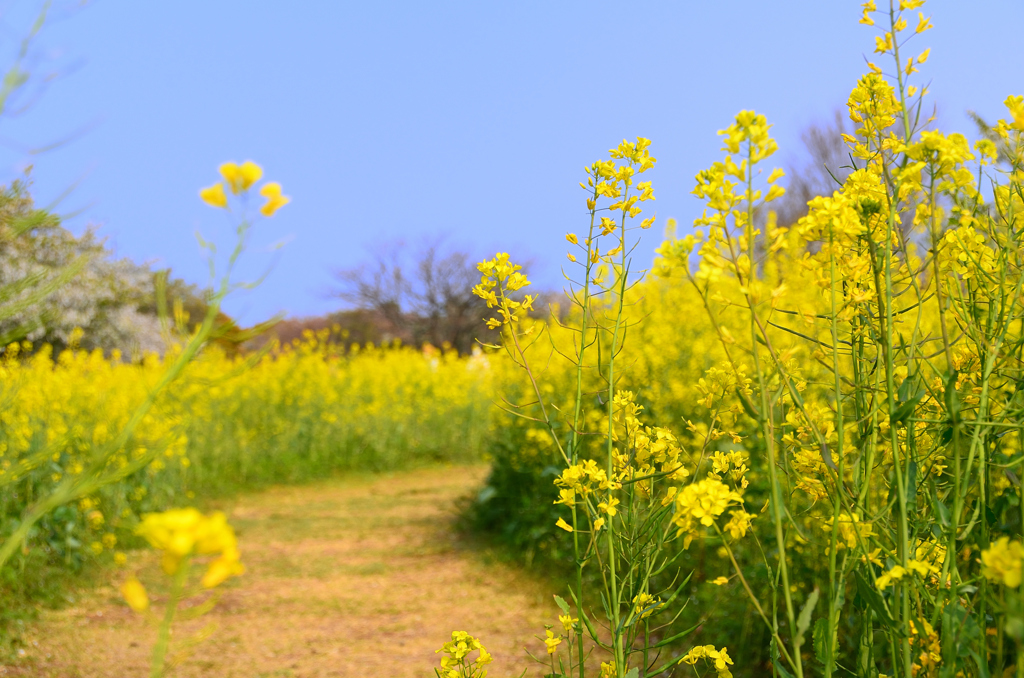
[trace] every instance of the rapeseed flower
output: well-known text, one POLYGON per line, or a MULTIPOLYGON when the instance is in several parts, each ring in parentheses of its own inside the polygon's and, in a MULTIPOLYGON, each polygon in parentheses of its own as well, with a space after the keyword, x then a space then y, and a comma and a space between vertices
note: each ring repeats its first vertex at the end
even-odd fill
POLYGON ((279 183, 275 182, 268 182, 261 188, 260 194, 267 199, 265 203, 260 209, 262 214, 267 217, 273 216, 277 210, 290 202, 290 198, 286 196, 282 195, 282 189, 279 183))
POLYGON ((241 563, 235 536, 223 513, 218 512, 205 516, 193 508, 171 510, 161 513, 145 515, 137 530, 153 547, 163 551, 162 567, 168 575, 175 575, 183 560, 192 556, 217 554, 218 558, 212 561, 202 579, 202 585, 207 588, 214 588, 229 578, 244 573, 244 567, 241 563))
POLYGON ((200 196, 203 201, 215 207, 224 208, 227 206, 227 199, 222 182, 206 188, 200 190, 200 196))
POLYGON ((246 191, 262 177, 263 171, 258 165, 248 160, 239 165, 233 162, 224 163, 218 169, 233 194, 237 195, 246 191))
POLYGON ((488 672, 483 667, 492 662, 493 657, 478 640, 464 631, 452 631, 451 640, 442 645, 435 653, 444 653, 440 660, 440 669, 435 669, 435 673, 441 678, 486 678, 488 672), (477 650, 478 655, 471 665, 468 661, 468 655, 477 650))
POLYGON ((122 595, 130 608, 136 612, 145 612, 149 607, 150 602, 146 590, 136 577, 131 577, 124 582, 121 588, 122 595))
POLYGON ((1024 562, 1024 549, 1020 541, 1015 540, 1011 541, 1008 537, 1000 537, 981 553, 982 569, 982 574, 991 581, 1000 583, 1010 588, 1016 588, 1020 586, 1022 579, 1022 562, 1024 562))

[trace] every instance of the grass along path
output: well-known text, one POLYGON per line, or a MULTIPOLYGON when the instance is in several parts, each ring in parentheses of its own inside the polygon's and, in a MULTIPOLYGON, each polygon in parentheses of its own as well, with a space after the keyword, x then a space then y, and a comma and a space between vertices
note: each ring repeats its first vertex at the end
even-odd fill
MULTIPOLYGON (((433 469, 331 481, 299 487, 283 487, 246 495, 223 507, 237 531, 247 573, 229 584, 215 610, 176 634, 181 638, 212 623, 217 628, 169 673, 179 677, 310 678, 324 676, 431 677, 438 658, 433 652, 458 629, 479 637, 496 659, 489 672, 494 677, 517 676, 529 665, 531 676, 540 668, 524 655, 524 645, 543 655, 544 645, 533 636, 555 620, 555 606, 547 589, 524 574, 465 547, 451 529, 457 499, 476 489, 486 470, 479 468, 433 469)), ((156 628, 128 609, 116 591, 120 580, 85 595, 74 608, 45 613, 30 633, 27 654, 19 665, 0 668, 0 675, 76 678, 146 676, 156 628)), ((140 551, 130 562, 159 604, 157 559, 140 551)))

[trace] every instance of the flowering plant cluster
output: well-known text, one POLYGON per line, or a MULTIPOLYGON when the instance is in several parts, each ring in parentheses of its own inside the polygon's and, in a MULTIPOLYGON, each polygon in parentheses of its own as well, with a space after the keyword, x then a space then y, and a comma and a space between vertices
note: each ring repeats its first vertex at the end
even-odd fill
POLYGON ((568 234, 570 314, 555 314, 549 323, 503 323, 506 350, 522 370, 529 401, 510 408, 537 453, 510 453, 510 467, 560 463, 552 525, 576 571, 567 586, 581 630, 548 649, 565 653, 552 675, 586 675, 590 653, 604 654, 601 676, 656 676, 687 664, 752 675, 803 676, 983 676, 1024 674, 1024 594, 1021 590, 1023 511, 1020 478, 1024 366, 1024 97, 1008 96, 1005 116, 991 125, 979 122, 981 139, 940 131, 926 111, 928 90, 918 79, 931 50, 909 50, 933 27, 921 0, 891 0, 881 11, 873 0, 862 4, 861 23, 875 30, 873 58, 849 95, 848 167, 834 168, 835 190, 809 200, 804 216, 781 224, 772 207, 785 194, 784 171, 770 164, 778 148, 765 115, 743 110, 721 132, 723 158, 697 174, 693 194, 705 204, 686 236, 670 220, 649 280, 632 268, 633 235, 654 220, 632 221, 654 194, 650 182, 634 182, 654 165, 646 138, 624 143, 585 171, 590 227, 584 235, 568 234), (684 563, 744 610, 744 636, 763 638, 763 644, 745 644, 740 664, 707 641, 684 653, 678 645, 688 634, 718 628, 713 609, 686 612, 684 601, 700 599, 684 563), (673 629, 676 616, 685 613, 700 631, 673 629), (729 569, 729 576, 705 576, 716 567, 729 569))
MULTIPOLYGON (((168 664, 167 657, 171 641, 173 624, 179 616, 199 617, 211 609, 216 599, 210 599, 183 613, 179 609, 182 601, 188 597, 189 576, 192 563, 195 557, 217 555, 209 563, 200 580, 201 589, 208 590, 218 587, 231 577, 241 575, 244 571, 233 530, 219 511, 205 516, 193 507, 145 515, 136 532, 162 553, 161 568, 164 574, 171 578, 171 587, 163 615, 159 619, 159 635, 154 647, 150 676, 163 676, 168 664)), ((138 613, 148 613, 150 606, 150 599, 145 587, 135 576, 129 576, 122 585, 121 592, 128 605, 138 613)), ((206 634, 201 632, 198 639, 206 634)))
MULTIPOLYGON (((664 662, 662 648, 681 637, 663 638, 674 621, 667 612, 684 591, 689 577, 671 576, 673 552, 687 549, 695 538, 743 539, 755 515, 743 509, 747 467, 742 453, 716 451, 713 462, 689 451, 671 428, 644 423, 644 406, 637 401, 637 392, 620 388, 622 357, 626 334, 639 325, 627 301, 643 275, 631 271, 631 255, 637 243, 636 232, 650 228, 656 217, 641 218, 643 203, 656 200, 651 182, 637 179, 656 165, 647 139, 639 138, 634 142, 624 141, 609 152, 609 158, 586 167, 585 198, 590 224, 585 237, 570 232, 565 238, 575 249, 567 254, 573 273, 567 273, 572 324, 548 326, 520 319, 535 299, 514 300, 512 294, 530 283, 505 253, 479 265, 484 278, 474 292, 499 312, 490 325, 503 331, 505 352, 522 371, 533 392, 537 417, 524 414, 520 405, 512 405, 523 418, 539 423, 563 466, 554 481, 557 497, 553 503, 568 512, 554 524, 571 538, 576 572, 567 594, 573 605, 557 595, 561 630, 548 626, 542 639, 552 676, 584 675, 594 646, 608 653, 610 661, 602 662, 602 675, 620 677, 664 665, 650 675, 668 670, 682 661, 679 657, 664 662), (553 402, 531 360, 538 342, 545 332, 556 349, 570 359, 574 397, 567 406, 553 402), (605 601, 603 615, 587 607, 598 596, 605 601), (557 347, 560 331, 571 334, 571 346, 557 347), (587 404, 596 388, 601 404, 592 410, 587 404)), ((711 428, 704 437, 706 448, 718 431, 711 428)))
MULTIPOLYGON (((251 187, 262 178, 263 172, 262 167, 251 161, 245 161, 241 165, 231 162, 222 164, 219 169, 224 180, 201 190, 200 195, 204 202, 214 207, 221 208, 228 208, 228 202, 225 187, 234 195, 244 197, 251 187)), ((282 186, 277 182, 267 182, 260 189, 260 194, 266 200, 259 210, 264 217, 271 217, 282 207, 290 202, 290 198, 282 194, 282 186)))
POLYGON ((492 657, 479 641, 464 631, 454 631, 450 641, 445 643, 436 653, 444 653, 440 661, 440 668, 434 670, 438 678, 486 678, 488 672, 484 667, 493 661, 492 657), (477 657, 470 662, 469 655, 473 652, 478 652, 477 657))

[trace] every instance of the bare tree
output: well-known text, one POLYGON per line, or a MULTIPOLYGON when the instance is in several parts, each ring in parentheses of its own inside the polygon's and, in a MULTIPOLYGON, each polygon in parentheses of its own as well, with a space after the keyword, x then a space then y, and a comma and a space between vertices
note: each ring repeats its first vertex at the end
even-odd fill
POLYGON ((790 161, 787 171, 789 180, 785 196, 778 203, 776 209, 778 224, 785 227, 791 226, 807 213, 807 201, 821 195, 830 195, 841 186, 853 169, 849 150, 841 135, 853 133, 852 124, 842 110, 836 109, 831 121, 827 123, 816 122, 807 126, 801 133, 803 151, 795 161, 790 161))
POLYGON ((337 271, 334 275, 341 285, 331 293, 358 309, 375 311, 393 328, 404 342, 417 344, 448 345, 463 353, 470 352, 477 338, 492 340, 494 335, 482 322, 488 311, 483 302, 472 293, 473 286, 479 282, 479 273, 473 259, 466 252, 444 247, 438 238, 417 248, 412 248, 403 241, 396 241, 377 247, 369 264, 337 271))

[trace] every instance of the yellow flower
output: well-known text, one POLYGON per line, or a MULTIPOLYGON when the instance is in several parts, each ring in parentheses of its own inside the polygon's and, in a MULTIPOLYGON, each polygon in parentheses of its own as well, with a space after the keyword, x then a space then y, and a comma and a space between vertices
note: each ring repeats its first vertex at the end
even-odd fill
MULTIPOLYGON (((846 547, 851 549, 858 547, 858 540, 864 540, 873 535, 870 522, 862 522, 859 513, 850 514, 846 512, 842 512, 839 517, 839 539, 836 546, 840 549, 846 547)), ((830 518, 822 524, 824 529, 831 530, 834 519, 830 518)))
POLYGON ((557 647, 562 641, 561 636, 555 636, 549 628, 546 632, 546 637, 544 640, 549 655, 553 655, 555 652, 557 647))
POLYGON ((659 605, 661 599, 645 592, 634 597, 632 601, 634 604, 634 613, 642 618, 646 618, 656 611, 659 605))
POLYGON ((912 559, 908 561, 907 566, 908 571, 925 577, 931 574, 938 574, 940 570, 937 566, 924 561, 912 559))
POLYGON ((926 18, 919 11, 919 23, 915 30, 915 33, 921 33, 933 27, 933 25, 930 20, 930 17, 926 18))
POLYGON ((261 213, 267 217, 271 217, 279 209, 290 202, 290 198, 281 194, 282 189, 279 183, 275 182, 268 182, 261 188, 260 193, 263 197, 267 198, 267 202, 261 207, 261 213))
POLYGON ((568 532, 573 532, 573 528, 560 517, 556 522, 556 526, 568 532))
POLYGON ((453 631, 451 640, 435 651, 435 654, 444 652, 446 656, 441 657, 440 664, 443 671, 440 675, 447 677, 458 678, 462 676, 486 676, 486 669, 477 675, 466 663, 467 654, 477 649, 480 653, 474 663, 478 666, 483 666, 492 662, 493 658, 476 638, 472 637, 466 631, 453 631))
POLYGON ((202 586, 206 588, 214 588, 233 576, 238 576, 244 573, 244 566, 237 560, 237 553, 233 557, 229 555, 222 556, 214 560, 209 566, 201 581, 202 586))
POLYGON ((730 580, 724 576, 720 576, 715 579, 708 582, 708 583, 720 586, 726 585, 730 580))
POLYGON ((257 165, 251 161, 246 161, 240 166, 233 162, 224 163, 220 166, 219 170, 232 192, 236 194, 247 190, 262 177, 262 169, 257 165))
POLYGON ((211 562, 202 580, 202 585, 207 588, 213 588, 232 576, 241 575, 244 569, 240 562, 236 538, 223 513, 217 511, 206 517, 193 507, 143 515, 145 516, 136 531, 154 547, 163 551, 162 568, 169 576, 177 572, 182 562, 193 555, 220 554, 218 558, 211 562))
POLYGON ((600 502, 598 505, 598 509, 613 518, 617 513, 617 505, 620 503, 618 499, 614 498, 610 498, 605 502, 600 502))
POLYGON ((688 485, 674 496, 676 506, 673 521, 679 528, 679 534, 684 535, 684 548, 688 547, 697 529, 697 525, 712 526, 714 522, 730 505, 742 503, 742 497, 719 480, 712 478, 707 478, 688 485))
POLYGON ((553 502, 553 504, 563 504, 572 507, 575 503, 575 491, 571 489, 561 489, 559 492, 559 499, 553 502))
POLYGON ((746 534, 751 524, 751 520, 754 516, 741 509, 730 512, 731 520, 724 526, 724 530, 730 534, 733 539, 740 539, 746 534))
POLYGON ((1011 541, 1006 537, 1001 537, 981 554, 983 576, 987 577, 990 581, 999 582, 1011 588, 1016 588, 1020 586, 1022 579, 1022 560, 1024 560, 1024 548, 1018 540, 1011 541))
POLYGON ((128 605, 136 612, 142 612, 148 609, 149 605, 149 601, 147 593, 144 587, 136 577, 131 577, 124 582, 121 588, 121 592, 128 605))
POLYGON ((558 618, 561 623, 562 623, 564 631, 567 633, 571 632, 574 624, 578 622, 578 618, 574 618, 569 615, 559 615, 558 618))
POLYGON ((228 205, 223 183, 218 183, 214 185, 200 190, 200 196, 203 201, 212 206, 219 208, 224 208, 228 205))
POLYGON ((879 590, 886 588, 895 581, 900 581, 909 572, 901 566, 897 565, 876 579, 875 584, 879 590))
POLYGON ((700 659, 713 663, 715 668, 718 673, 719 678, 731 678, 732 675, 727 666, 734 664, 727 652, 727 648, 723 647, 719 650, 712 645, 706 645, 693 647, 680 661, 694 666, 700 659))

